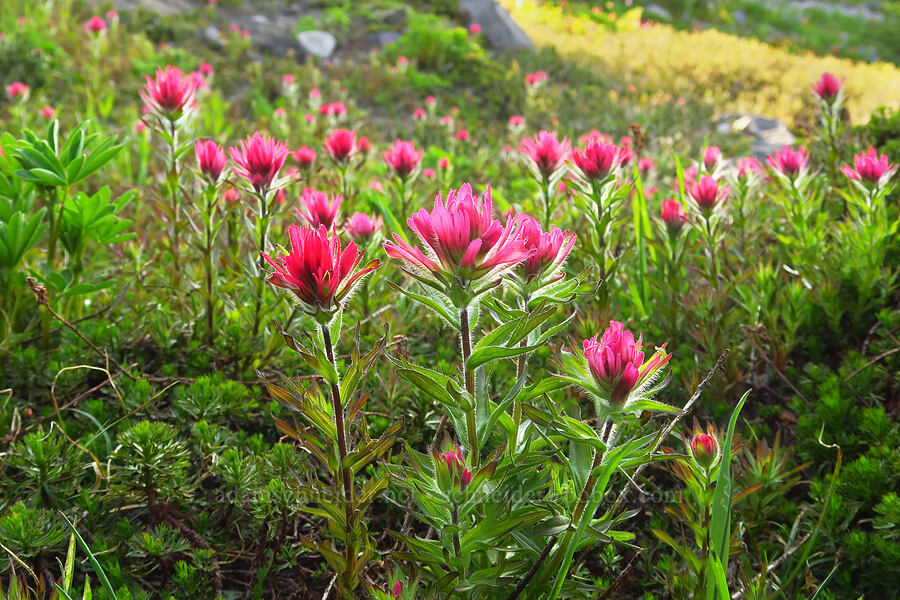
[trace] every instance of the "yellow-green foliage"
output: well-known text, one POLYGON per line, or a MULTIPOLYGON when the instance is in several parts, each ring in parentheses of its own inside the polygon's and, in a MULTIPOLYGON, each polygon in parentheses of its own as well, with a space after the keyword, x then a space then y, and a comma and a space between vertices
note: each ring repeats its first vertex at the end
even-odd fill
POLYGON ((687 94, 707 96, 724 110, 738 110, 774 116, 790 122, 814 102, 809 85, 827 71, 846 78, 847 104, 853 123, 866 123, 871 113, 880 106, 900 107, 900 69, 888 63, 863 63, 835 57, 793 53, 756 41, 737 37, 714 30, 687 32, 663 25, 610 29, 588 19, 572 16, 555 7, 522 0, 503 0, 515 19, 539 46, 554 46, 561 54, 580 55, 612 75, 623 78, 649 91, 663 91, 674 95, 687 94))

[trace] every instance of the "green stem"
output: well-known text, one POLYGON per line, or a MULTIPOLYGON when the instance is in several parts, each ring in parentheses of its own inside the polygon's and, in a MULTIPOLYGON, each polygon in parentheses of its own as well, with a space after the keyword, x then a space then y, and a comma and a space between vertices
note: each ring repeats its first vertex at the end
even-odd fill
POLYGON ((207 343, 212 344, 214 340, 214 318, 213 285, 214 281, 212 259, 212 248, 213 242, 212 221, 215 208, 215 187, 209 187, 206 192, 206 198, 207 204, 205 218, 205 232, 204 265, 206 273, 206 309, 207 343))
MULTIPOLYGON (((347 435, 344 414, 344 410, 341 398, 339 385, 335 382, 331 387, 331 393, 337 437, 341 473, 345 497, 348 503, 353 503, 353 491, 350 470, 343 466, 348 452, 346 439, 347 435)), ((333 346, 329 329, 327 325, 321 326, 326 354, 329 361, 337 372, 337 366, 334 355, 333 346)))
MULTIPOLYGON (((513 406, 513 420, 514 424, 513 431, 508 451, 511 458, 516 453, 518 442, 519 430, 522 419, 522 410, 520 401, 516 399, 513 406)), ((527 354, 523 353, 519 355, 517 366, 517 381, 521 380, 526 373, 527 363, 527 354)), ((520 341, 520 347, 525 347, 527 344, 527 338, 520 341)))
POLYGON ((169 184, 171 197, 172 223, 172 239, 171 237, 173 259, 172 282, 172 287, 177 290, 180 285, 180 277, 181 273, 180 264, 180 205, 178 195, 177 148, 177 129, 175 121, 170 121, 171 149, 169 175, 169 184))
POLYGON ((48 257, 47 264, 51 269, 55 268, 55 259, 58 239, 62 223, 65 204, 65 200, 68 196, 68 190, 57 187, 55 190, 55 201, 50 205, 48 213, 51 220, 51 234, 48 245, 48 257), (58 205, 58 216, 55 212, 58 205))
MULTIPOLYGON (((457 557, 460 557, 461 553, 461 547, 459 537, 459 533, 458 529, 455 529, 452 537, 453 539, 453 546, 457 557)), ((454 503, 451 516, 452 518, 452 525, 458 526, 458 506, 454 503)))
POLYGON ((545 211, 545 216, 543 225, 546 232, 548 231, 551 225, 551 221, 553 209, 554 208, 551 203, 551 186, 549 177, 544 176, 542 189, 545 211))
POLYGON ((399 188, 401 199, 401 215, 405 216, 408 215, 408 206, 409 200, 407 190, 406 181, 402 176, 399 180, 399 188))
MULTIPOLYGON (((565 577, 566 573, 560 571, 561 562, 567 556, 569 547, 573 542, 574 536, 588 503, 592 497, 598 478, 595 472, 602 463, 604 452, 597 451, 594 456, 588 479, 573 513, 570 525, 558 547, 542 578, 549 576, 565 577)), ((608 448, 612 446, 617 436, 617 425, 612 425, 602 437, 608 448)), ((549 540, 547 546, 551 546, 557 542, 555 537, 549 540)), ((547 547, 541 555, 548 553, 547 547)))
POLYGON ((463 307, 460 312, 460 326, 462 353, 462 359, 466 390, 470 396, 473 406, 471 410, 466 411, 466 423, 470 449, 470 457, 474 468, 478 467, 480 462, 476 424, 475 389, 474 372, 467 367, 467 362, 472 353, 472 345, 468 309, 463 307))
POLYGON ((705 502, 704 513, 701 535, 701 546, 700 569, 698 576, 698 586, 707 586, 706 577, 708 572, 710 572, 708 564, 709 560, 710 536, 710 530, 711 512, 709 502, 705 502))
POLYGON ((261 254, 265 251, 269 221, 267 195, 264 191, 259 193, 260 209, 260 213, 257 219, 257 230, 259 234, 258 253, 259 251, 258 262, 260 272, 256 284, 254 317, 252 334, 255 338, 259 331, 261 316, 262 298, 264 290, 265 272, 266 261, 261 254))

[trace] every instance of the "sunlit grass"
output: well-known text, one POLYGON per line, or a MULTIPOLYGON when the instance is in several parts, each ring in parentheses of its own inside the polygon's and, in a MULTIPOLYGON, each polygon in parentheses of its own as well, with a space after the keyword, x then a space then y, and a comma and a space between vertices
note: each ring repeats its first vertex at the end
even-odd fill
POLYGON ((672 94, 701 94, 716 102, 723 111, 736 110, 765 114, 791 122, 814 102, 808 86, 827 70, 847 79, 848 107, 853 124, 867 123, 870 114, 879 106, 900 107, 900 69, 888 63, 866 63, 833 57, 791 53, 757 41, 741 38, 714 30, 684 32, 665 25, 657 25, 611 31, 588 19, 568 15, 558 8, 526 0, 504 0, 504 4, 538 46, 553 46, 562 54, 581 57, 603 71, 650 91, 663 91, 672 94))

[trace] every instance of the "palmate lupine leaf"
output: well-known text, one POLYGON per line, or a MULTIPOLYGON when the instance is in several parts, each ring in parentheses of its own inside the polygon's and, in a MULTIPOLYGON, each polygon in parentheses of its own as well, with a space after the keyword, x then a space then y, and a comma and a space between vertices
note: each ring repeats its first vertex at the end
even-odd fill
POLYGON ((36 246, 46 229, 46 225, 43 219, 46 209, 42 208, 28 218, 23 212, 14 212, 6 222, 0 221, 0 268, 4 269, 13 270, 29 250, 36 246))

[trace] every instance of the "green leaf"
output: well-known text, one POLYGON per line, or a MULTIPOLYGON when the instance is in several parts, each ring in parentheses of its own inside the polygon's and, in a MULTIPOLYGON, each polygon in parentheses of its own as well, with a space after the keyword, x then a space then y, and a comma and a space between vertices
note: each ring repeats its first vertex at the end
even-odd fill
POLYGON ((107 600, 116 600, 117 596, 101 566, 82 537, 80 536, 73 523, 69 521, 65 514, 59 511, 60 514, 76 539, 79 545, 88 557, 91 564, 97 576, 100 580, 106 596, 107 600))
POLYGON ((672 406, 650 399, 641 399, 629 404, 627 408, 629 411, 646 410, 646 411, 659 412, 670 414, 677 414, 681 412, 680 408, 672 406))
POLYGON ((532 351, 540 347, 540 345, 532 346, 515 346, 511 347, 493 346, 487 346, 473 352, 466 362, 466 369, 473 370, 493 360, 515 356, 532 351))
POLYGON ((567 530, 570 524, 570 520, 568 517, 561 515, 555 515, 541 522, 534 527, 534 533, 537 535, 547 537, 554 536, 567 530))
POLYGON ((447 406, 453 406, 457 404, 457 400, 450 394, 444 386, 439 384, 426 370, 419 368, 401 368, 396 371, 397 375, 413 384, 418 388, 436 400, 447 406))
POLYGON ((72 582, 74 573, 75 551, 75 545, 76 543, 74 534, 70 536, 63 576, 63 588, 68 594, 72 589, 72 582))
POLYGON ((730 524, 733 483, 730 472, 730 463, 732 456, 732 449, 733 437, 739 415, 749 395, 751 390, 747 390, 742 397, 732 413, 723 447, 723 456, 711 506, 710 527, 710 535, 712 548, 720 560, 723 568, 727 569, 730 546, 729 542, 731 530, 730 524))
POLYGON ((387 283, 393 289, 412 299, 425 305, 433 310, 449 323, 456 329, 459 330, 459 320, 457 316, 446 307, 434 299, 424 295, 412 292, 392 282, 387 283))
POLYGON ((707 600, 730 600, 730 594, 728 588, 725 569, 716 552, 713 549, 708 556, 709 562, 709 570, 707 574, 706 589, 706 594, 707 600))

